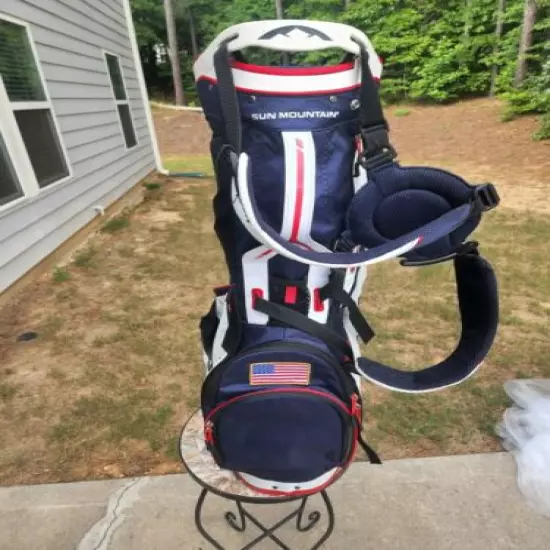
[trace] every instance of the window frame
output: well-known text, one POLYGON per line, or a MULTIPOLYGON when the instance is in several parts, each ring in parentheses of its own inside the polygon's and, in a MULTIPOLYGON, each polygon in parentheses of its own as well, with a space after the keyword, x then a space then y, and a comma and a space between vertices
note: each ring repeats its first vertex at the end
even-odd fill
POLYGON ((119 123, 123 145, 126 151, 131 151, 140 145, 140 141, 136 130, 134 114, 131 105, 127 87, 126 79, 123 71, 123 67, 121 62, 120 55, 114 53, 108 50, 102 49, 103 58, 106 68, 106 72, 115 105, 115 112, 119 123), (116 95, 115 84, 111 75, 107 55, 116 58, 120 72, 124 93, 126 99, 121 100, 117 99, 116 95), (122 118, 119 111, 119 106, 127 106, 129 111, 133 131, 136 143, 130 147, 126 144, 126 134, 123 127, 122 118))
POLYGON ((0 206, 0 212, 37 195, 48 192, 73 178, 74 173, 65 142, 48 88, 47 82, 33 36, 31 27, 29 23, 0 12, 0 20, 16 25, 24 29, 43 90, 45 99, 41 101, 29 101, 19 102, 10 100, 0 74, 0 104, 6 104, 8 112, 1 126, 5 131, 4 138, 13 165, 19 179, 22 192, 22 196, 0 206), (16 111, 31 111, 34 110, 48 110, 51 116, 53 127, 57 137, 68 174, 42 188, 39 184, 31 160, 15 117, 16 111), (23 151, 20 149, 23 144, 23 151), (17 130, 16 135, 13 130, 17 130))

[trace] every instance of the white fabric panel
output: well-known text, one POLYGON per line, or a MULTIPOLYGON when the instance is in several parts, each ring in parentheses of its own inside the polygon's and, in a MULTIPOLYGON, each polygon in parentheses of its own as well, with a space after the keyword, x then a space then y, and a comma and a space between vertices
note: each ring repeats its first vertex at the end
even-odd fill
POLYGON ((269 300, 269 277, 268 264, 269 260, 275 256, 276 252, 267 247, 262 245, 244 254, 242 258, 242 262, 244 283, 245 305, 248 323, 260 325, 265 325, 269 322, 269 317, 263 313, 256 311, 253 307, 253 289, 261 289, 263 294, 263 299, 269 300))
POLYGON ((227 298, 225 295, 217 297, 215 301, 216 307, 216 313, 219 320, 219 324, 215 336, 212 349, 212 369, 220 363, 228 356, 223 346, 223 342, 229 326, 229 320, 227 306, 227 298))
MULTIPOLYGON (((285 154, 285 201, 284 216, 281 236, 288 240, 292 239, 293 227, 299 202, 301 210, 298 214, 300 223, 296 236, 296 240, 319 252, 330 252, 327 248, 314 241, 311 235, 315 204, 316 182, 316 153, 314 140, 311 132, 282 132, 285 154), (297 197, 299 193, 301 196, 298 202, 297 197)), ((314 291, 326 285, 330 274, 330 269, 322 266, 310 266, 307 283, 309 292, 313 298, 314 291)), ((315 302, 312 298, 307 316, 316 321, 323 323, 327 322, 329 307, 329 300, 325 301, 323 311, 315 311, 315 302)))
POLYGON ((349 52, 355 55, 359 55, 360 49, 356 41, 364 45, 369 55, 369 63, 373 76, 380 78, 382 71, 382 64, 369 38, 361 31, 353 27, 339 23, 302 20, 269 20, 263 21, 248 22, 230 27, 220 34, 216 38, 199 57, 194 65, 194 72, 196 79, 204 75, 215 77, 214 62, 214 55, 222 43, 227 40, 233 38, 229 44, 229 50, 234 51, 253 46, 281 51, 312 51, 336 47, 349 52), (278 34, 276 32, 271 39, 266 39, 265 35, 271 31, 284 27, 294 27, 298 28, 278 34), (323 40, 318 37, 318 31, 327 36, 330 40, 323 40), (309 30, 304 31, 304 27, 315 30, 312 34, 309 30))
MULTIPOLYGON (((368 180, 367 173, 366 169, 359 165, 358 168, 358 175, 353 177, 354 186, 354 190, 355 194, 364 186, 366 185, 368 180)), ((357 148, 352 169, 354 171, 357 164, 359 154, 363 151, 363 146, 361 137, 359 138, 357 144, 357 148)))
POLYGON ((300 482, 285 483, 272 481, 263 479, 244 473, 238 473, 238 476, 244 480, 248 484, 260 490, 272 491, 275 490, 282 493, 286 493, 290 494, 303 491, 311 491, 325 486, 330 482, 332 478, 339 474, 341 470, 340 468, 334 468, 317 478, 308 482, 298 483, 300 482))
MULTIPOLYGON (((366 280, 367 272, 367 267, 353 268, 347 270, 344 286, 344 290, 349 293, 355 302, 358 303, 366 280)), ((349 311, 345 308, 343 314, 343 318, 344 328, 348 337, 354 356, 355 364, 361 355, 359 340, 359 336, 352 324, 350 320, 349 311)), ((362 377, 354 373, 353 377, 360 392, 362 385, 362 377)))

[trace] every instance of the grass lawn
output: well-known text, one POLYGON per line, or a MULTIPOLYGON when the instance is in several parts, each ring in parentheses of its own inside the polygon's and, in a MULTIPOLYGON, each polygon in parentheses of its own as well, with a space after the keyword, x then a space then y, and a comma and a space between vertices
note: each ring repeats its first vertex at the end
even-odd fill
MULTIPOLYGON (((76 252, 71 262, 31 286, 18 302, 0 312, 0 483, 26 483, 180 472, 176 441, 186 417, 197 407, 202 371, 197 324, 210 305, 212 288, 227 281, 222 254, 212 229, 211 201, 214 191, 213 181, 158 178, 146 184, 146 201, 135 209, 107 222, 85 247, 76 252), (27 329, 39 332, 38 340, 16 343, 16 336, 27 329)), ((423 396, 400 395, 365 384, 367 407, 367 433, 384 458, 498 450, 493 428, 508 403, 501 385, 509 378, 548 376, 550 292, 548 265, 550 226, 546 215, 503 208, 488 214, 477 236, 498 273, 502 303, 501 327, 495 347, 477 377, 459 387, 423 396)), ((370 271, 362 306, 378 334, 366 351, 373 358, 412 368, 444 359, 456 342, 458 332, 452 264, 417 269, 402 267, 394 261, 376 265, 370 271)), ((208 171, 208 162, 201 158, 169 158, 167 164, 173 170, 208 171)))
POLYGON ((167 155, 169 156, 164 156, 163 161, 164 167, 172 173, 177 172, 199 172, 213 177, 213 169, 210 156, 203 155, 183 156, 167 155))

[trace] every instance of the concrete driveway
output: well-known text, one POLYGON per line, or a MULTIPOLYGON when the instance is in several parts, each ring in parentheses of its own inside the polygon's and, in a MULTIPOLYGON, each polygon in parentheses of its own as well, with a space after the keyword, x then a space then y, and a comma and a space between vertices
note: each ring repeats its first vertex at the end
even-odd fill
MULTIPOLYGON (((481 455, 389 461, 380 467, 358 462, 329 492, 337 515, 334 535, 323 548, 333 550, 357 549, 374 550, 550 550, 550 519, 538 515, 527 506, 516 486, 514 460, 504 453, 481 455)), ((0 550, 207 550, 211 546, 201 538, 194 525, 194 506, 200 490, 188 475, 53 485, 0 488, 0 550)), ((225 511, 232 509, 232 504, 212 495, 205 506, 205 522, 229 550, 241 548, 259 534, 253 529, 243 535, 230 531, 223 518, 225 511)), ((297 550, 308 549, 315 540, 315 534, 298 534, 289 524, 277 534, 289 546, 297 550)), ((269 525, 277 522, 294 504, 255 506, 254 513, 269 525)), ((277 548, 273 542, 266 541, 259 549, 277 548)), ((311 500, 310 509, 316 509, 317 497, 311 500)))

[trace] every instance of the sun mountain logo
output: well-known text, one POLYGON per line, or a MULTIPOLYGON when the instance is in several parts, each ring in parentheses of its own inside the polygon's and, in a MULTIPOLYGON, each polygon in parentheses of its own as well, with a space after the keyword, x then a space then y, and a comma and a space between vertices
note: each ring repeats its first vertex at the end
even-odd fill
POLYGON ((305 119, 337 119, 340 113, 337 111, 304 111, 302 112, 290 111, 288 112, 279 112, 275 113, 271 112, 257 113, 253 113, 251 116, 252 120, 258 121, 273 120, 282 120, 305 119))
POLYGON ((311 27, 300 25, 286 25, 272 30, 260 37, 260 40, 269 40, 280 36, 293 39, 314 38, 320 39, 324 41, 331 41, 331 38, 323 32, 311 27))

